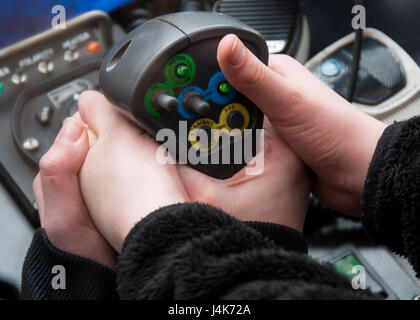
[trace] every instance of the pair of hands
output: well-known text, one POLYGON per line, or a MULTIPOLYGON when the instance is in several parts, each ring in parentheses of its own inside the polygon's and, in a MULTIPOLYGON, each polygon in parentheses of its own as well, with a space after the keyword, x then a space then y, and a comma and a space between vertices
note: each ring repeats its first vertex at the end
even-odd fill
POLYGON ((228 35, 219 43, 218 62, 228 81, 247 96, 266 114, 265 125, 264 171, 258 176, 247 176, 244 169, 231 178, 223 181, 206 176, 186 166, 160 165, 155 161, 157 145, 140 130, 124 118, 100 93, 89 91, 82 94, 79 100, 79 114, 66 120, 53 146, 40 162, 40 172, 34 182, 34 189, 42 223, 52 243, 62 250, 95 260, 110 267, 115 267, 116 260, 115 251, 120 251, 124 240, 131 228, 143 217, 160 207, 180 202, 197 201, 211 204, 242 220, 268 221, 285 225, 301 231, 303 227, 309 192, 313 192, 323 202, 333 208, 355 215, 359 213, 363 186, 368 167, 378 140, 385 128, 384 124, 362 113, 322 83, 300 64, 288 56, 276 55, 270 57, 269 68, 264 65, 233 35, 228 35), (90 146, 87 126, 96 136, 90 146))

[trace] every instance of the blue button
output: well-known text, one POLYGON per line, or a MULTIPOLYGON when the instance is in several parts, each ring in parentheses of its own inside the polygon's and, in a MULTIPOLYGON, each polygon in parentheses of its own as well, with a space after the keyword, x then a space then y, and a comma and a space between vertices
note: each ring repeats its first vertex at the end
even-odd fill
POLYGON ((329 60, 324 61, 321 66, 321 71, 324 76, 332 77, 337 75, 339 74, 341 70, 341 66, 339 62, 337 60, 331 59, 327 59, 329 60))

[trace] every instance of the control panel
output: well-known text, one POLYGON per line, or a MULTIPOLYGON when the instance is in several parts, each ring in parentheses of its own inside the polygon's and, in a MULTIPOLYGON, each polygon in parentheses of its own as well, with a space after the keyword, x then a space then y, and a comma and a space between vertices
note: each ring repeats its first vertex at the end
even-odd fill
MULTIPOLYGON (((353 105, 362 111, 388 124, 407 119, 420 114, 420 69, 416 63, 401 46, 382 32, 372 28, 365 29, 359 70, 353 105)), ((355 38, 354 33, 341 39, 329 46, 306 63, 306 67, 310 70, 322 81, 342 96, 347 96, 347 91, 349 87, 352 59, 352 49, 355 38)))
POLYGON ((246 163, 246 157, 242 151, 238 156, 236 146, 250 141, 252 157, 257 151, 258 130, 262 127, 263 115, 259 109, 228 82, 221 71, 217 61, 217 50, 219 42, 224 35, 231 33, 237 34, 248 48, 266 64, 268 60, 268 49, 266 43, 259 33, 231 17, 207 12, 189 12, 165 15, 149 21, 126 35, 110 52, 105 59, 100 72, 100 86, 107 98, 125 111, 129 111, 130 116, 153 137, 158 136, 161 129, 168 129, 176 135, 176 142, 168 147, 168 151, 181 163, 185 163, 208 175, 222 179, 230 177, 242 168, 246 163), (193 162, 189 156, 191 149, 195 155, 193 162), (125 78, 118 77, 123 73, 125 78))
POLYGON ((101 11, 92 11, 67 22, 65 29, 59 30, 52 29, 0 51, 0 178, 15 198, 32 223, 36 224, 38 217, 32 189, 32 182, 38 170, 39 159, 51 146, 61 126, 64 119, 77 111, 77 99, 81 92, 87 89, 98 89, 98 71, 105 55, 112 45, 111 23, 109 17, 101 11))

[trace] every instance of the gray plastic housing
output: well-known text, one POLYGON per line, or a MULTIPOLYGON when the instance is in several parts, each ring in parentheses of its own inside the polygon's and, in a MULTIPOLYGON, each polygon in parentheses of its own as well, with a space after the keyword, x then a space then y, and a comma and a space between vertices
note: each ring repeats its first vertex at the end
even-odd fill
MULTIPOLYGON (((100 71, 99 81, 101 89, 107 98, 117 106, 130 113, 139 125, 154 137, 161 128, 169 128, 177 132, 178 122, 183 119, 177 115, 172 115, 165 117, 153 117, 146 110, 144 100, 148 88, 155 82, 163 81, 164 68, 167 61, 177 53, 185 52, 198 61, 195 85, 204 85, 209 79, 210 74, 220 70, 216 57, 218 44, 222 37, 231 33, 236 34, 244 43, 263 63, 268 64, 268 49, 265 41, 260 34, 243 23, 228 16, 220 14, 207 12, 181 12, 158 17, 147 22, 132 31, 111 49, 105 58, 100 71)), ((243 166, 228 164, 210 165, 195 165, 196 169, 217 178, 229 178, 243 166)), ((238 92, 237 96, 250 113, 250 122, 249 129, 258 129, 262 127, 263 115, 255 105, 238 92)), ((193 121, 187 119, 189 129, 193 121)))

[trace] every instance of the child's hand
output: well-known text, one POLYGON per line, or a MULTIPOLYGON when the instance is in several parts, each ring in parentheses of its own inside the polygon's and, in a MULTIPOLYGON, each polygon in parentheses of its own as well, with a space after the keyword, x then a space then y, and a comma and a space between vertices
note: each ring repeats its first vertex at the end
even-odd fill
POLYGON ((367 171, 377 143, 385 127, 383 123, 361 112, 325 85, 294 59, 284 55, 271 55, 269 69, 247 50, 239 39, 233 35, 228 35, 219 43, 218 60, 224 74, 230 83, 254 102, 265 113, 280 136, 316 174, 313 192, 323 202, 333 208, 355 215, 359 215, 362 192, 367 171))
POLYGON ((97 138, 96 142, 91 146, 80 174, 80 182, 84 198, 92 218, 96 226, 117 251, 121 250, 124 239, 137 222, 150 213, 164 206, 189 201, 188 196, 180 179, 175 165, 161 165, 156 160, 156 152, 158 145, 149 137, 144 134, 141 129, 130 122, 118 112, 116 107, 106 100, 103 95, 95 91, 86 91, 79 97, 79 111, 83 120, 95 134, 97 138))
POLYGON ((96 261, 111 268, 116 268, 116 253, 94 226, 84 202, 80 191, 78 173, 85 159, 89 146, 87 130, 77 114, 74 118, 66 119, 62 128, 56 140, 51 148, 42 158, 40 162, 40 171, 34 181, 33 187, 42 227, 44 228, 49 239, 54 246, 63 251, 96 261))

